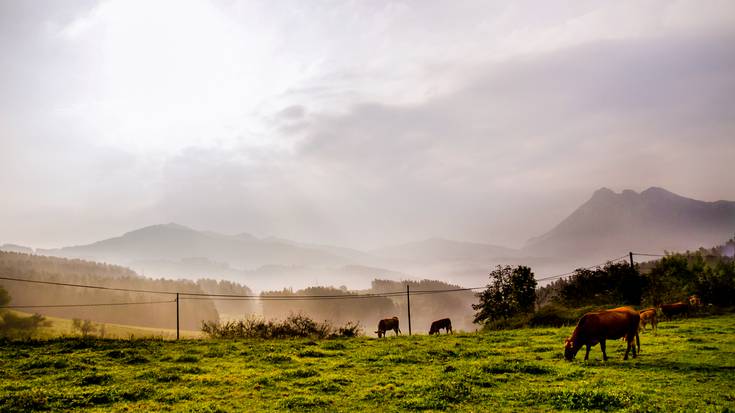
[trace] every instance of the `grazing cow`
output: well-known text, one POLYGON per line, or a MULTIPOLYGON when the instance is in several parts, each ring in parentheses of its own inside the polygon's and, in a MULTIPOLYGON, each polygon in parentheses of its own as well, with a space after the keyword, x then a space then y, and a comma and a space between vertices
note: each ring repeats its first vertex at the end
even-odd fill
POLYGON ((400 334, 399 321, 398 317, 394 317, 387 319, 383 319, 379 321, 377 334, 380 339, 385 336, 387 331, 392 330, 394 331, 396 335, 400 334))
POLYGON ((690 308, 688 303, 682 302, 678 302, 671 304, 664 304, 660 307, 662 312, 664 316, 667 320, 672 320, 675 315, 681 315, 688 316, 690 308))
POLYGON ((690 305, 693 306, 700 306, 701 304, 701 300, 698 295, 694 294, 695 295, 691 295, 688 299, 690 305))
POLYGON ((432 323, 429 331, 429 335, 436 334, 440 334, 440 329, 444 328, 447 334, 452 333, 452 326, 451 321, 448 317, 443 319, 437 320, 432 323))
POLYGON ((657 330, 657 326, 658 322, 657 317, 657 308, 650 308, 643 310, 639 311, 640 319, 640 325, 642 330, 645 330, 646 324, 650 323, 651 327, 653 331, 657 330))
POLYGON ((700 308, 702 304, 700 299, 698 295, 694 294, 695 295, 691 295, 688 299, 688 301, 690 308, 691 309, 696 309, 700 308))
POLYGON ((640 353, 640 342, 638 334, 640 316, 638 312, 629 307, 623 307, 614 309, 588 313, 583 315, 571 336, 565 340, 565 359, 571 361, 582 346, 586 346, 585 362, 588 358, 591 347, 599 343, 605 362, 608 358, 606 352, 606 339, 614 340, 623 337, 627 340, 627 348, 625 353, 624 360, 628 360, 628 355, 632 347, 633 357, 637 356, 634 340, 637 344, 640 353))

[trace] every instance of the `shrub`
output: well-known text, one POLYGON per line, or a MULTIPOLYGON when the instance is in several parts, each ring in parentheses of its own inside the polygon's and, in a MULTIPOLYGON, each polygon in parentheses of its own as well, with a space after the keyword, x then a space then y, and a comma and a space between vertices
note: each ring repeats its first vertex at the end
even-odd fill
POLYGON ((529 325, 534 326, 549 326, 558 327, 566 325, 575 324, 579 317, 577 312, 563 306, 555 304, 551 304, 541 308, 533 314, 529 321, 529 325))
POLYGON ((232 339, 239 338, 257 338, 268 339, 291 338, 303 338, 354 337, 360 335, 362 331, 357 323, 349 322, 343 327, 336 328, 327 322, 317 322, 302 314, 292 314, 282 321, 272 320, 267 321, 260 318, 250 318, 237 321, 223 322, 204 322, 201 330, 212 338, 232 339))

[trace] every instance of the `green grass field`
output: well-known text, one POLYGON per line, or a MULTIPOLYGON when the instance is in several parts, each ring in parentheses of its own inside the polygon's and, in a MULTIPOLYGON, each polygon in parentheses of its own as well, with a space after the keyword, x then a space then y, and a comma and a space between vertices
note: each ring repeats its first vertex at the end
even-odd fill
POLYGON ((622 361, 623 342, 608 342, 609 361, 604 363, 598 346, 592 349, 589 362, 582 362, 583 350, 573 363, 562 360, 563 340, 573 328, 543 328, 454 335, 318 340, 252 340, 230 341, 194 340, 171 341, 155 340, 95 340, 63 339, 29 342, 0 342, 0 411, 60 410, 135 411, 168 410, 205 412, 271 410, 366 411, 437 410, 462 411, 574 410, 677 411, 726 411, 735 409, 735 316, 729 315, 661 323, 658 335, 642 334, 642 355, 637 359, 622 361))

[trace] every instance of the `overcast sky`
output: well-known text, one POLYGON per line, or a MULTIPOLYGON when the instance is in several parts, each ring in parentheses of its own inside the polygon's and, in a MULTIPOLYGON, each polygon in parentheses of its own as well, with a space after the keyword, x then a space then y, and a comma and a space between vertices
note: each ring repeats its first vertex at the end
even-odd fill
POLYGON ((229 233, 243 232, 364 248, 437 236, 515 246, 550 229, 600 187, 641 190, 653 185, 702 200, 735 199, 735 1, 507 1, 256 1, 46 1, 0 0, 0 241, 47 247, 92 242, 150 224, 171 222, 229 233))

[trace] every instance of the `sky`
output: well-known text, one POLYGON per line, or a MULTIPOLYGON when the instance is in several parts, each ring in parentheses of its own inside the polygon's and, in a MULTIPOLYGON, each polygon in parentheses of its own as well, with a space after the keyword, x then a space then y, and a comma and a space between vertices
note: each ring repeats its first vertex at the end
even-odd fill
POLYGON ((727 1, 242 1, 153 0, 53 1, 0 0, 0 227, 0 241, 47 248, 93 242, 148 225, 175 222, 195 228, 366 248, 435 237, 517 246, 553 227, 601 187, 640 191, 654 185, 702 201, 735 200, 732 175, 735 146, 735 2, 727 1))

